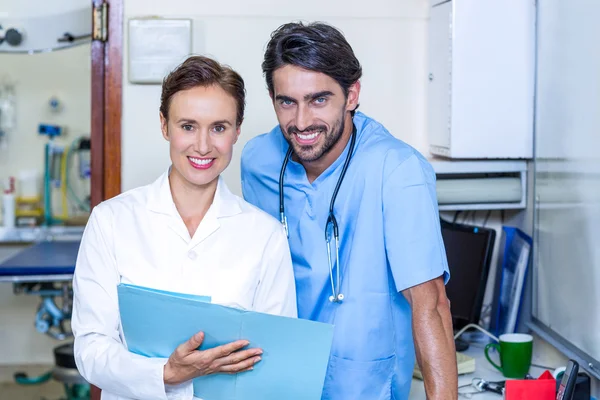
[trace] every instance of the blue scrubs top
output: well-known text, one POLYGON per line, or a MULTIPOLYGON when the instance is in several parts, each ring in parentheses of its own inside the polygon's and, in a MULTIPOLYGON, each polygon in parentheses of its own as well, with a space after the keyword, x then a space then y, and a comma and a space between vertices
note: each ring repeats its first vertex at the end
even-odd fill
MULTIPOLYGON (((349 149, 349 143, 339 158, 311 184, 302 165, 290 159, 284 178, 285 209, 289 227, 289 241, 296 278, 299 317, 334 324, 334 340, 322 398, 334 400, 360 399, 367 400, 408 399, 415 360, 411 324, 411 309, 401 291, 443 275, 447 282, 449 274, 440 228, 435 185, 435 174, 430 164, 413 148, 394 137, 379 123, 357 111, 354 117, 357 135, 354 153, 337 198, 334 210, 340 229, 341 292, 345 297, 342 303, 330 303, 331 287, 324 230, 331 198, 349 149)), ((242 157, 242 189, 246 200, 279 219, 279 174, 288 146, 278 126, 270 132, 253 138, 245 146, 242 157)))

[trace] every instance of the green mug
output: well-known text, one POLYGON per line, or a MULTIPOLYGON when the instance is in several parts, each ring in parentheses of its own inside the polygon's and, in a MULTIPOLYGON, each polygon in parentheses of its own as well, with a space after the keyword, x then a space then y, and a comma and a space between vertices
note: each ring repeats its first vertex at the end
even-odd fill
POLYGON ((528 373, 531 365, 533 345, 533 336, 526 334, 504 334, 499 337, 499 343, 489 343, 485 348, 485 356, 487 360, 507 378, 523 379, 528 373), (493 347, 498 351, 500 359, 500 366, 493 362, 488 353, 489 349, 493 347))

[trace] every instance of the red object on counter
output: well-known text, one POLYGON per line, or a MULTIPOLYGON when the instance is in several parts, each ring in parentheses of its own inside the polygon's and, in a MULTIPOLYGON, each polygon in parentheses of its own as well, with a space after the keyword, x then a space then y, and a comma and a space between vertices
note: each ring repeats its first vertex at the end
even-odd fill
POLYGON ((505 386, 505 400, 556 400, 556 381, 549 371, 545 371, 538 379, 520 380, 507 380, 505 386))

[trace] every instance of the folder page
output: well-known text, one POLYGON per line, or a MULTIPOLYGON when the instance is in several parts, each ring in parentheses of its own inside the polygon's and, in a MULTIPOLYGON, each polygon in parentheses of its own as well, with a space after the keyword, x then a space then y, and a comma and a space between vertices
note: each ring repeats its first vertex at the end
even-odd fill
POLYGON ((249 340, 250 346, 263 348, 262 361, 255 365, 254 370, 234 375, 216 374, 194 379, 194 395, 204 400, 301 400, 320 400, 333 337, 333 325, 236 309, 207 302, 205 297, 199 296, 182 295, 135 286, 120 284, 118 288, 120 315, 128 351, 149 357, 169 357, 178 345, 186 341, 194 334, 202 330, 206 335, 200 351, 242 339, 249 340))

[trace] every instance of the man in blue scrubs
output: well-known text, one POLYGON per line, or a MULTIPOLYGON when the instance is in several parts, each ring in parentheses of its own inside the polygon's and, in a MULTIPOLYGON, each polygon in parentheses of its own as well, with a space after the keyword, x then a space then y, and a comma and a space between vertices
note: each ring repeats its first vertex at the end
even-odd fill
POLYGON ((328 24, 285 24, 274 32, 268 44, 262 66, 279 124, 272 131, 252 139, 245 147, 242 157, 243 194, 246 200, 278 218, 285 215, 296 278, 299 317, 334 324, 334 340, 322 398, 334 400, 369 400, 408 399, 415 356, 422 370, 428 399, 457 399, 457 373, 450 308, 445 292, 448 270, 440 229, 435 187, 435 175, 429 163, 414 149, 391 135, 381 124, 356 110, 359 102, 361 67, 350 46, 338 30, 328 24), (328 230, 331 244, 328 252, 325 230, 331 204, 339 183, 332 210, 339 231, 339 260, 331 223, 328 230), (283 186, 283 211, 280 206, 280 178, 283 186), (289 157, 284 173, 281 168, 289 157), (340 178, 347 163, 345 176, 340 178))

